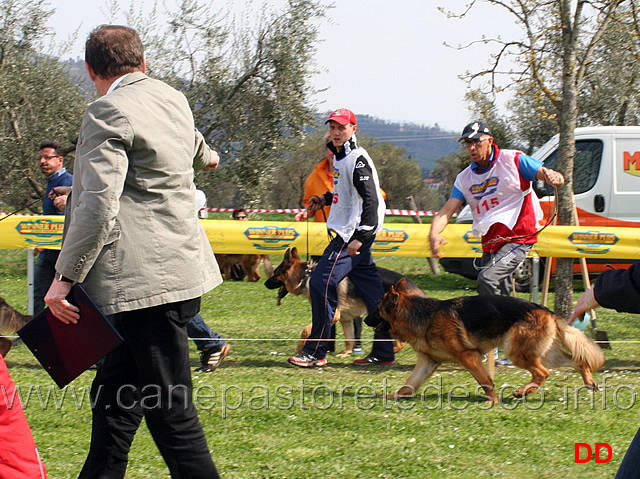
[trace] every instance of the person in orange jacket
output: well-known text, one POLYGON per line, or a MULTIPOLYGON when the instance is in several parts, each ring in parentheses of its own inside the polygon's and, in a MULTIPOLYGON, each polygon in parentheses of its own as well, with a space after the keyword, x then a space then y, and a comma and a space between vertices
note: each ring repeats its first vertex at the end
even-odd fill
MULTIPOLYGON (((303 202, 306 206, 312 196, 321 195, 328 191, 332 191, 334 182, 333 173, 333 162, 334 154, 328 147, 329 137, 325 136, 324 140, 325 148, 325 156, 321 161, 317 163, 314 169, 306 179, 303 202)), ((331 206, 327 205, 313 213, 311 213, 306 209, 296 214, 295 221, 304 221, 312 214, 314 215, 314 222, 325 222, 329 215, 331 206)))

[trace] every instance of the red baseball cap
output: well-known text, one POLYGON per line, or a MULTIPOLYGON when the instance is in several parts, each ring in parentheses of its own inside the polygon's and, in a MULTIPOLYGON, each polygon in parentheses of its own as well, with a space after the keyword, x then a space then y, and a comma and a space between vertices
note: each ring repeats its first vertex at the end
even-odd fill
POLYGON ((335 121, 340 124, 343 125, 350 123, 357 125, 356 115, 351 111, 347 109, 343 108, 339 108, 333 112, 325 122, 325 124, 331 121, 335 121))

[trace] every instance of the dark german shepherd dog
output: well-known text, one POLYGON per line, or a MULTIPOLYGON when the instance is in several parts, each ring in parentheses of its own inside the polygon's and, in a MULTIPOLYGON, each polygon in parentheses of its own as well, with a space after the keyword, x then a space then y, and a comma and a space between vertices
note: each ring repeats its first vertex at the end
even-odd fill
MULTIPOLYGON (((271 278, 265 282, 265 286, 270 289, 279 289, 278 296, 278 306, 282 297, 289 293, 296 295, 303 295, 310 301, 308 286, 310 276, 317 264, 312 261, 301 261, 296 247, 287 249, 282 263, 276 267, 271 278)), ((346 349, 344 353, 336 355, 340 357, 347 357, 352 353, 355 342, 354 319, 366 316, 368 312, 360 293, 347 277, 338 284, 338 303, 333 321, 333 325, 339 320, 343 329, 346 342, 346 349)), ((378 267, 379 272, 385 291, 402 279, 406 279, 406 288, 412 294, 424 296, 424 292, 413 282, 399 273, 384 268, 378 267)), ((298 343, 297 352, 301 351, 311 332, 311 323, 302 330, 301 339, 298 343)), ((403 344, 396 342, 393 349, 397 352, 402 349, 403 344)))
POLYGON ((550 375, 545 366, 571 365, 580 373, 586 386, 593 390, 599 390, 591 374, 603 366, 605 359, 602 350, 583 333, 546 308, 519 298, 502 296, 466 296, 444 301, 409 294, 402 279, 396 287, 392 287, 378 303, 378 309, 365 321, 371 326, 391 328, 392 337, 410 343, 417 355, 417 364, 405 384, 390 399, 396 399, 414 396, 419 387, 432 375, 442 362, 451 361, 459 363, 467 369, 483 388, 489 403, 499 402, 493 383, 482 363, 482 355, 499 346, 503 348, 513 364, 532 373, 532 381, 514 392, 514 396, 521 397, 536 391, 550 375))
MULTIPOLYGON (((22 314, 6 302, 4 298, 0 297, 0 330, 4 333, 15 333, 32 319, 32 316, 22 314)), ((0 354, 5 358, 13 344, 10 339, 0 335, 0 354)))

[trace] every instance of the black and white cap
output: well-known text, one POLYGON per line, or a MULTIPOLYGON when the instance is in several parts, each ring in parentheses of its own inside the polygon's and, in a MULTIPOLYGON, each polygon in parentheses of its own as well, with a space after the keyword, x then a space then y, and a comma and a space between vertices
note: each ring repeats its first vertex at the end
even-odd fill
POLYGON ((464 128, 461 136, 457 141, 462 141, 466 139, 480 139, 483 135, 488 135, 492 136, 491 130, 487 124, 480 121, 476 121, 469 124, 464 128))

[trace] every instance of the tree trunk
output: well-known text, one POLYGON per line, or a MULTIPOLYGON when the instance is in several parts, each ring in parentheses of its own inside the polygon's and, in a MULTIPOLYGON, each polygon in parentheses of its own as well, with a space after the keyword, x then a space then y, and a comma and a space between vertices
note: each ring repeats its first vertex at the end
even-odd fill
MULTIPOLYGON (((575 224, 574 211, 573 182, 573 172, 575 152, 575 130, 577 122, 577 97, 576 72, 576 41, 580 27, 578 20, 573 24, 571 0, 561 0, 560 5, 562 28, 563 56, 562 89, 562 98, 559 125, 558 169, 565 176, 565 185, 558 190, 558 224, 563 225, 575 224)), ((555 313, 567 320, 573 310, 573 258, 559 258, 557 263, 556 280, 555 313)))

